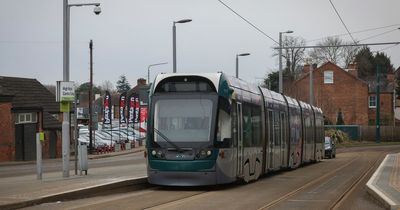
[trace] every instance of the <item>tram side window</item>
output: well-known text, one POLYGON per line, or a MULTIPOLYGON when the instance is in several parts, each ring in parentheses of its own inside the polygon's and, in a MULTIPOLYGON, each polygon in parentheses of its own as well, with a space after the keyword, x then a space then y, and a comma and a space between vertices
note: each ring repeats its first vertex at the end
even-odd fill
MULTIPOLYGON (((232 123, 231 116, 223 109, 219 109, 218 119, 217 136, 217 142, 223 142, 225 138, 226 139, 231 139, 231 121, 232 123)), ((231 146, 229 145, 224 145, 227 146, 231 146)))
POLYGON ((280 140, 281 136, 280 131, 281 130, 280 125, 279 112, 275 112, 273 113, 274 115, 274 131, 275 139, 274 137, 275 143, 273 143, 277 146, 281 144, 281 138, 280 140))
POLYGON ((260 133, 261 125, 261 107, 254 105, 252 107, 252 128, 252 133, 253 145, 256 146, 260 145, 261 143, 261 131, 260 133))
POLYGON ((281 135, 282 141, 281 141, 283 145, 286 145, 286 129, 287 125, 286 125, 287 123, 286 118, 286 114, 283 112, 282 111, 280 115, 281 127, 281 135))
POLYGON ((273 142, 274 142, 273 137, 274 137, 273 132, 273 113, 272 111, 268 111, 268 140, 270 145, 272 146, 273 142))
POLYGON ((252 128, 251 111, 251 106, 248 105, 250 104, 244 103, 243 106, 243 143, 244 147, 248 147, 252 146, 252 128))

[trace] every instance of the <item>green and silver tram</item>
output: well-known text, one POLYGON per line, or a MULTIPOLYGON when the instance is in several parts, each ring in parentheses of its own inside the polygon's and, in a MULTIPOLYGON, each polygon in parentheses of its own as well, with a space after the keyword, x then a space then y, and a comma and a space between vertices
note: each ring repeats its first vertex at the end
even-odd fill
POLYGON ((149 112, 146 148, 148 180, 151 184, 178 186, 213 185, 233 182, 239 180, 249 181, 256 180, 263 174, 284 168, 297 168, 302 162, 314 161, 322 159, 323 149, 321 132, 322 126, 318 127, 316 121, 322 119, 322 114, 321 110, 291 98, 226 75, 222 73, 194 74, 158 74, 150 90, 149 112))

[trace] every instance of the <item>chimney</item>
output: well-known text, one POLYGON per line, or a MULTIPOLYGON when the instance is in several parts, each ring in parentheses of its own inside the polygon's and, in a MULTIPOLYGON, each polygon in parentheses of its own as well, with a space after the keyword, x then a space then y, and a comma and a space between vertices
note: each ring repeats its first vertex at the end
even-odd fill
POLYGON ((142 78, 139 78, 137 81, 137 85, 140 86, 146 85, 146 79, 142 78))
POLYGON ((310 64, 305 64, 303 68, 303 73, 305 74, 309 72, 310 70, 310 64))
POLYGON ((352 63, 348 65, 348 73, 352 74, 353 76, 358 77, 358 67, 357 63, 352 63))

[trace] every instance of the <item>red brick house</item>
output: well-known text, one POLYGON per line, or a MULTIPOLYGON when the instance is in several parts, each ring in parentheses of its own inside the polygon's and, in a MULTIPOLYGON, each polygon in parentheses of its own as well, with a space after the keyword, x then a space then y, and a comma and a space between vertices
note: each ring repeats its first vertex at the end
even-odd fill
POLYGON ((43 158, 53 158, 60 157, 61 151, 61 124, 59 120, 60 116, 59 111, 59 104, 55 102, 55 96, 36 80, 23 78, 5 77, 0 77, 0 161, 29 160, 36 160, 36 132, 45 132, 45 139, 43 147, 43 158))
MULTIPOLYGON (((369 87, 368 82, 362 80, 357 77, 357 70, 356 65, 350 65, 348 70, 345 70, 330 62, 328 62, 313 70, 313 85, 314 105, 321 107, 324 113, 326 121, 333 124, 336 124, 339 113, 342 114, 345 124, 364 125, 372 124, 373 122, 376 105, 374 106, 371 96, 375 93, 369 87)), ((304 68, 304 75, 297 80, 285 90, 288 95, 304 101, 309 102, 310 73, 309 72, 310 66, 306 65, 304 68)), ((393 116, 393 90, 391 96, 382 90, 381 98, 381 116, 389 115, 393 116)))

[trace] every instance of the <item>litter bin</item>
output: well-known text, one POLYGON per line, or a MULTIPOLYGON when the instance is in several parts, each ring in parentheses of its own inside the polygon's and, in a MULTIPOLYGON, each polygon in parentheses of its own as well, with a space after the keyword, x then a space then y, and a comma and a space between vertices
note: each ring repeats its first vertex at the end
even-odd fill
POLYGON ((81 144, 81 142, 78 146, 78 168, 80 171, 80 175, 82 175, 82 171, 85 171, 85 175, 87 175, 88 167, 88 160, 87 145, 85 144, 81 144))

